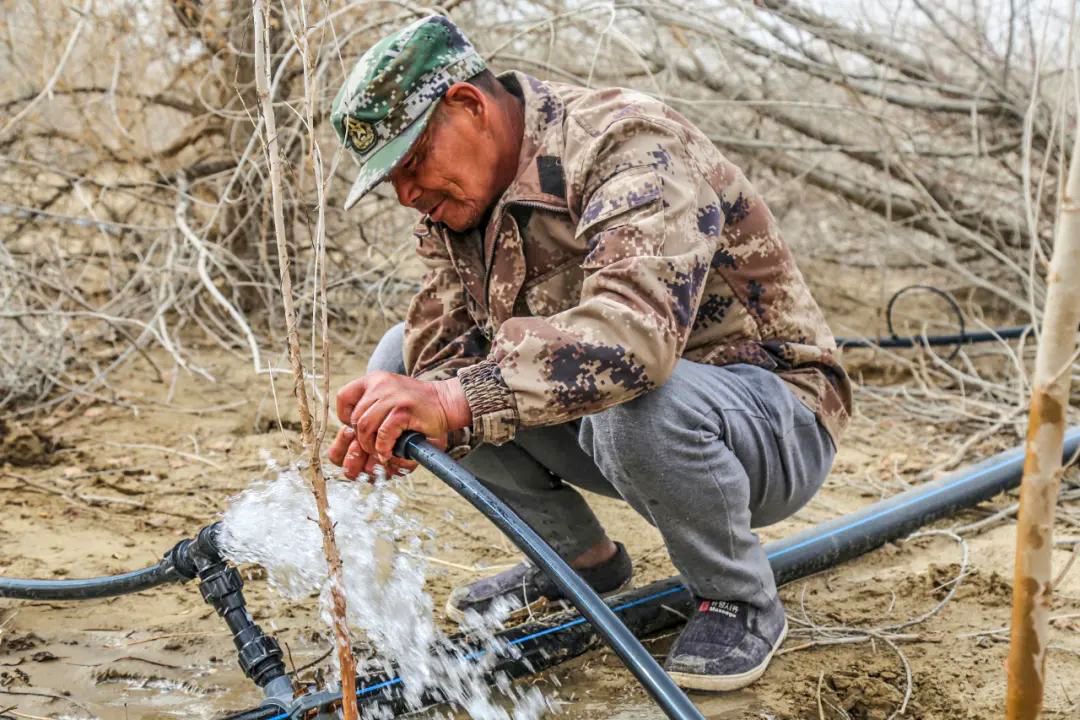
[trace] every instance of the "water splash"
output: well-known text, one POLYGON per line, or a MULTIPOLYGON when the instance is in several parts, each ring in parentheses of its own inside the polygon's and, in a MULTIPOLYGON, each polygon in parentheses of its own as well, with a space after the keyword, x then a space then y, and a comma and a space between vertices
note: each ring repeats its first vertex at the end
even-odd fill
MULTIPOLYGON (((507 677, 495 677, 494 688, 510 702, 510 711, 500 706, 487 680, 496 661, 517 651, 494 635, 510 607, 500 608, 482 619, 472 612, 467 622, 470 639, 484 650, 465 658, 434 623, 432 598, 424 590, 426 567, 422 546, 435 535, 414 516, 404 510, 394 485, 400 481, 379 476, 374 484, 327 479, 329 509, 342 559, 343 589, 347 600, 349 625, 375 649, 372 658, 358 658, 358 666, 402 677, 404 699, 411 709, 420 709, 425 692, 436 691, 477 720, 536 720, 553 708, 536 687, 526 690, 512 684, 507 677)), ((322 619, 330 626, 330 586, 314 499, 306 482, 295 468, 283 469, 269 463, 277 478, 258 482, 229 502, 219 539, 223 553, 235 563, 255 563, 265 568, 269 585, 288 600, 300 600, 318 592, 322 619)), ((364 717, 392 717, 376 709, 364 717)), ((327 478, 334 478, 338 470, 327 467, 327 478)))

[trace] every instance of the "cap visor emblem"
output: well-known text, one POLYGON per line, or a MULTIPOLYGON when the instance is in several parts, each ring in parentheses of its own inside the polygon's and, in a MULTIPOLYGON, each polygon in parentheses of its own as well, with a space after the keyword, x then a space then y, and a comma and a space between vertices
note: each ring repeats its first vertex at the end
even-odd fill
POLYGON ((346 115, 345 123, 347 135, 354 151, 361 153, 367 152, 375 142, 375 134, 373 126, 369 123, 346 115))

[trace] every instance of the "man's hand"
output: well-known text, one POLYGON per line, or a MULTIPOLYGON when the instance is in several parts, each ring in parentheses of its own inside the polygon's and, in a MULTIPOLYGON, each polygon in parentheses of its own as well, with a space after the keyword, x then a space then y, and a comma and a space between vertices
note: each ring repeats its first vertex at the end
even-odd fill
POLYGON ((390 472, 402 470, 411 471, 417 464, 393 456, 393 447, 402 433, 408 430, 420 431, 434 443, 444 445, 449 432, 468 426, 471 422, 471 412, 458 379, 429 382, 380 371, 371 373, 342 387, 337 394, 336 407, 339 420, 347 425, 341 429, 328 451, 330 461, 343 467, 345 476, 354 480, 361 472, 373 474, 375 466, 381 464, 390 472))

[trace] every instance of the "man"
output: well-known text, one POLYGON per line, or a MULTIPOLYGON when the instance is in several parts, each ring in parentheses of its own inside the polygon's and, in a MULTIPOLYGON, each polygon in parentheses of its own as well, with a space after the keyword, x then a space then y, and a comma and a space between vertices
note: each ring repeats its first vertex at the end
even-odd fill
MULTIPOLYGON (((432 15, 384 39, 361 57, 334 103, 331 122, 362 165, 346 207, 387 178, 402 203, 423 213, 414 235, 428 274, 403 323, 382 338, 365 376, 341 388, 336 400, 343 427, 328 453, 351 479, 381 464, 401 469, 391 450, 400 433, 410 428, 463 453, 465 465, 524 517, 600 593, 614 592, 630 580, 631 564, 623 545, 612 541, 572 484, 627 501, 660 532, 675 566, 697 599, 696 610, 669 655, 666 666, 676 681, 690 689, 732 690, 761 676, 788 629, 770 566, 752 527, 776 523, 804 505, 824 481, 852 407, 849 381, 833 356, 834 340, 764 202, 739 170, 681 115, 653 98, 623 89, 596 90, 540 81, 517 71, 494 77, 468 41, 448 19, 432 15)), ((527 603, 559 595, 544 575, 526 563, 453 592, 447 607, 453 617, 485 609, 499 596, 527 603)))

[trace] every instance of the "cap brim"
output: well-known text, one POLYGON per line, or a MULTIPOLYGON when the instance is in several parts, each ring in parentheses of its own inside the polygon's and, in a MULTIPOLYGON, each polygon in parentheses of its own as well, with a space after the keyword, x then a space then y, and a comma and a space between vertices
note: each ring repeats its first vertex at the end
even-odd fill
POLYGON ((348 210, 373 188, 385 179, 402 161, 424 130, 438 102, 434 102, 426 111, 394 138, 363 162, 357 177, 349 192, 343 208, 348 210))

